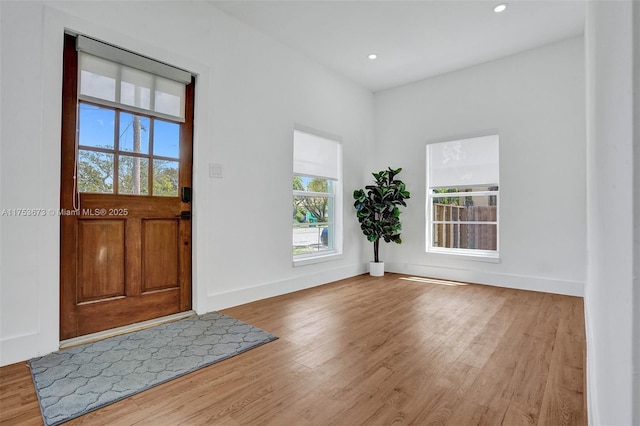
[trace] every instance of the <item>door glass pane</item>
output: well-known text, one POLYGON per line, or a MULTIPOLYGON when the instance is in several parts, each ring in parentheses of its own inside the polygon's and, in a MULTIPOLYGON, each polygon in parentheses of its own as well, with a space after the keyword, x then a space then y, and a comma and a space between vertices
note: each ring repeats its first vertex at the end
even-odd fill
POLYGON ((156 159, 153 162, 153 196, 164 196, 177 197, 178 195, 179 179, 179 163, 175 161, 160 160, 156 159))
POLYGON ((154 120, 154 140, 153 155, 157 156, 179 159, 180 126, 178 123, 174 123, 161 120, 154 120))
POLYGON ((150 118, 139 116, 128 113, 120 112, 120 119, 119 146, 119 151, 124 151, 148 154, 149 150, 149 140, 150 118))
POLYGON ((80 149, 78 153, 78 192, 105 193, 113 193, 113 178, 114 158, 113 154, 84 150, 80 149))
POLYGON ((84 103, 80 103, 79 108, 79 146, 85 146, 96 147, 113 149, 114 145, 114 134, 115 110, 103 108, 93 105, 84 103))
POLYGON ((148 195, 148 178, 149 162, 148 158, 142 158, 123 155, 119 155, 118 190, 119 194, 148 195))

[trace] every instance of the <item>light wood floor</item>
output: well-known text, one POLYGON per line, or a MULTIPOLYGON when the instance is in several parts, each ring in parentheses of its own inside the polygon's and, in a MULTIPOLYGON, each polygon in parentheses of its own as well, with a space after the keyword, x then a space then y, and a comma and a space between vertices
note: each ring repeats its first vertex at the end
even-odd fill
MULTIPOLYGON (((408 280, 404 275, 388 274, 380 279, 363 275, 316 288, 227 309, 225 313, 278 335, 280 339, 73 420, 68 424, 114 425, 388 425, 392 424, 439 425, 586 425, 585 390, 585 339, 582 298, 475 285, 454 286, 408 280)), ((25 362, 0 368, 0 424, 42 425, 36 395, 25 362)))

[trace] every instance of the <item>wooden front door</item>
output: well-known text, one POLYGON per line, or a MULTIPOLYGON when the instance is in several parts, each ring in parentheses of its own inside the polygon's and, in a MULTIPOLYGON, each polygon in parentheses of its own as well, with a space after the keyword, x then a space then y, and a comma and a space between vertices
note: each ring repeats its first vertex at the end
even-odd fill
POLYGON ((193 110, 194 81, 185 88, 185 122, 174 121, 123 109, 117 106, 89 102, 78 97, 78 55, 75 49, 75 37, 66 36, 65 45, 63 96, 61 205, 61 340, 67 339, 176 313, 191 310, 191 206, 193 110))

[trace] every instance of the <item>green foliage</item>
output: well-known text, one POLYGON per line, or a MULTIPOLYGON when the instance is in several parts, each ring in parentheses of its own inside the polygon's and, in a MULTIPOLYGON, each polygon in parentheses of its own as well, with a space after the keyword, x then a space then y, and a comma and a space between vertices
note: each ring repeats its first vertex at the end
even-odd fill
MULTIPOLYGON (((307 211, 319 222, 327 222, 328 204, 328 198, 324 197, 305 197, 302 204, 307 211)), ((325 179, 321 179, 315 178, 309 182, 307 188, 309 192, 328 193, 328 181, 325 179)))
MULTIPOLYGON (((433 201, 434 204, 458 205, 459 205, 459 197, 439 197, 438 199, 434 198, 433 201)), ((452 193, 459 192, 462 190, 455 188, 444 188, 440 189, 435 189, 433 194, 437 194, 452 193)))
POLYGON ((149 159, 129 156, 120 156, 119 161, 118 188, 118 194, 149 195, 148 182, 148 160, 149 159))
POLYGON ((354 205, 361 228, 368 241, 374 243, 374 261, 379 263, 379 242, 381 238, 386 242, 402 243, 400 234, 401 228, 401 222, 399 217, 401 213, 399 206, 406 207, 405 199, 410 198, 410 192, 406 190, 406 185, 396 178, 403 168, 393 169, 389 167, 388 169, 372 174, 376 182, 375 185, 368 185, 363 189, 354 190, 353 196, 355 200, 354 205))
POLYGON ((79 192, 106 193, 113 193, 113 155, 99 152, 79 150, 78 173, 78 178, 79 192))
POLYGON ((154 160, 153 167, 154 167, 153 184, 153 194, 156 196, 178 196, 179 182, 179 173, 178 164, 172 161, 160 160, 154 160))
MULTIPOLYGON (((114 193, 113 187, 114 173, 114 155, 90 150, 80 150, 78 165, 78 183, 80 192, 101 193, 114 193)), ((148 195, 149 191, 148 185, 149 179, 149 160, 145 158, 138 158, 123 155, 119 157, 118 194, 133 194, 148 195)), ((178 196, 178 166, 177 162, 161 160, 153 160, 153 196, 178 196)))
MULTIPOLYGON (((293 201, 293 217, 295 222, 302 223, 308 218, 307 212, 318 222, 328 222, 328 205, 329 201, 328 197, 320 197, 294 196, 293 201)), ((313 178, 308 184, 305 190, 301 176, 293 176, 293 190, 304 191, 328 194, 328 186, 329 184, 327 179, 313 178)))

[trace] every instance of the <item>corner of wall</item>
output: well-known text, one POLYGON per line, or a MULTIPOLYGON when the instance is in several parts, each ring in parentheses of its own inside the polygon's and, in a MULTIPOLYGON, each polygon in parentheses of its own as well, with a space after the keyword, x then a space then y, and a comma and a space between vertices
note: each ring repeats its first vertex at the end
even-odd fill
POLYGON ((637 214, 640 204, 638 177, 635 167, 638 163, 638 76, 633 76, 633 68, 638 66, 637 26, 638 18, 637 4, 632 1, 618 2, 595 1, 587 3, 585 32, 587 135, 587 279, 585 293, 585 317, 587 348, 587 387, 588 415, 590 424, 640 424, 640 408, 636 402, 640 393, 639 377, 638 322, 638 286, 639 224, 637 214), (625 211, 625 216, 617 219, 621 226, 607 227, 609 210, 625 211))
MULTIPOLYGON (((633 58, 634 76, 633 87, 634 93, 633 97, 634 119, 633 135, 634 139, 634 175, 633 180, 634 190, 633 194, 634 200, 634 238, 633 257, 634 261, 633 304, 633 328, 632 332, 633 348, 633 401, 640 401, 640 172, 638 168, 640 164, 640 3, 633 2, 633 27, 634 35, 633 58)), ((632 421, 636 424, 640 424, 640 403, 635 403, 632 421)))

